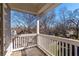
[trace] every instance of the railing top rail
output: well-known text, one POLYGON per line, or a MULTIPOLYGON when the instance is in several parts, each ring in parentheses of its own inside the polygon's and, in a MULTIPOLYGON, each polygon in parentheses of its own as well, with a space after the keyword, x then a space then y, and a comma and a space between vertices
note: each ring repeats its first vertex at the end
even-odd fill
POLYGON ((16 35, 10 39, 12 39, 12 42, 15 38, 20 37, 31 36, 36 36, 37 34, 38 33, 34 33, 32 34, 26 34, 16 35))
POLYGON ((26 34, 16 35, 19 36, 34 36, 38 34, 34 33, 32 34, 26 34))
POLYGON ((38 35, 42 36, 46 36, 44 37, 48 38, 52 40, 55 40, 68 43, 71 44, 79 46, 79 40, 72 39, 68 38, 64 38, 51 35, 41 34, 38 35))
POLYGON ((16 35, 12 38, 16 37, 21 36, 34 36, 38 34, 34 33, 32 34, 24 34, 16 35))

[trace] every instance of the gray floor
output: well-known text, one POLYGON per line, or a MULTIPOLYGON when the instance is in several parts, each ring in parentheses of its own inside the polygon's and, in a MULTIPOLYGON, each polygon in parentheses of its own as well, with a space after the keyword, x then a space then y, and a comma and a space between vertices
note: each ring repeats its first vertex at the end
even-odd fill
POLYGON ((12 52, 11 56, 46 56, 46 54, 41 50, 37 47, 33 47, 31 48, 25 49, 18 51, 12 52))

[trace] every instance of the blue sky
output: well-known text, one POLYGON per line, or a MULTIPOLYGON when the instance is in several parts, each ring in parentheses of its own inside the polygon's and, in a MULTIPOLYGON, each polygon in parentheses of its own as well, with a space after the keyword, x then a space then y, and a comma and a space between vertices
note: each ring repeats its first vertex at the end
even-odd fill
POLYGON ((74 11, 74 10, 79 8, 79 3, 61 3, 60 5, 55 8, 55 11, 58 16, 60 13, 60 9, 66 8, 67 10, 74 11))
POLYGON ((60 13, 62 8, 63 10, 64 8, 71 11, 75 11, 74 10, 79 8, 79 3, 62 3, 54 9, 56 14, 56 18, 58 18, 56 21, 59 21, 59 16, 60 18, 61 13, 60 13))
POLYGON ((57 7, 55 8, 59 9, 65 7, 67 7, 68 10, 72 10, 72 11, 78 8, 79 8, 79 3, 63 3, 61 4, 57 7))
MULTIPOLYGON (((63 3, 61 4, 54 9, 56 14, 56 17, 59 17, 60 13, 60 9, 67 8, 67 10, 69 10, 74 11, 74 10, 79 8, 79 3, 63 3)), ((11 27, 16 27, 16 22, 13 21, 17 21, 15 20, 19 18, 19 20, 21 20, 23 19, 18 16, 19 17, 15 17, 15 15, 16 11, 11 11, 11 27)), ((20 13, 20 14, 22 13, 18 12, 16 13, 20 13)), ((21 14, 21 16, 22 16, 22 15, 21 14)), ((58 21, 58 20, 57 19, 57 21, 58 21)))

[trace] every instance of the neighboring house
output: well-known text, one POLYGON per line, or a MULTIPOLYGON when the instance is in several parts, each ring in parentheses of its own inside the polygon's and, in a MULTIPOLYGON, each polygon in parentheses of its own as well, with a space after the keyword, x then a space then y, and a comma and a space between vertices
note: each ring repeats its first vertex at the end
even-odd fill
POLYGON ((17 33, 15 29, 11 29, 11 37, 15 36, 17 33))
POLYGON ((75 38, 75 33, 74 29, 71 29, 67 30, 67 35, 66 33, 67 37, 74 38, 75 38))
POLYGON ((18 28, 12 28, 11 31, 11 36, 12 36, 16 35, 22 31, 22 29, 18 28))

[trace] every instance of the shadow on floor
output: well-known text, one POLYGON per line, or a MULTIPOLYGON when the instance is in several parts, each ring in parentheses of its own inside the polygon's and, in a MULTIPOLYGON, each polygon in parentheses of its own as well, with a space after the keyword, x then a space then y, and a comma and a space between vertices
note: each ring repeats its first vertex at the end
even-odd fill
POLYGON ((22 49, 24 50, 21 50, 21 56, 27 56, 27 54, 26 49, 22 49))
POLYGON ((46 56, 46 54, 41 50, 37 47, 34 47, 30 48, 21 50, 21 56, 46 56))

